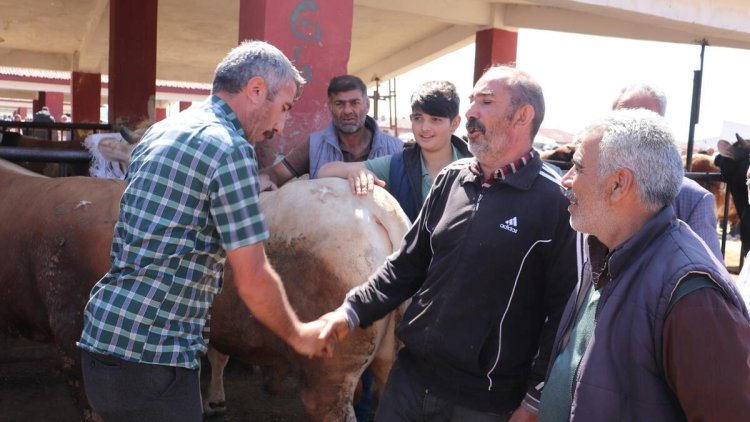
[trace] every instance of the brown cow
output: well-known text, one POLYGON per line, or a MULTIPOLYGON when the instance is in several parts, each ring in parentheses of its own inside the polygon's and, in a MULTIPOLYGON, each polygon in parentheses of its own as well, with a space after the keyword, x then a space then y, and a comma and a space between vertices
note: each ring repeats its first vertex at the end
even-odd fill
MULTIPOLYGON (((6 223, 0 225, 0 252, 7 264, 0 267, 0 329, 39 340, 54 342, 71 374, 79 374, 77 367, 79 353, 75 346, 82 328, 82 311, 92 286, 109 267, 109 252, 119 201, 124 185, 121 181, 78 177, 53 179, 37 175, 0 159, 0 216, 6 223)), ((381 190, 368 197, 354 197, 345 180, 324 179, 291 183, 278 191, 261 194, 261 203, 267 215, 271 237, 266 244, 269 257, 282 277, 291 303, 302 319, 309 320, 335 308, 352 286, 363 281, 396 248, 407 227, 406 217, 391 196, 381 190)), ((364 367, 376 356, 375 370, 382 380, 395 354, 391 316, 367 330, 358 330, 355 336, 339 345, 331 360, 309 360, 296 354, 252 318, 236 294, 230 271, 226 271, 222 295, 218 296, 212 311, 211 342, 217 349, 246 362, 285 368, 301 374, 303 402, 311 420, 354 420, 351 397, 357 380, 364 367)))

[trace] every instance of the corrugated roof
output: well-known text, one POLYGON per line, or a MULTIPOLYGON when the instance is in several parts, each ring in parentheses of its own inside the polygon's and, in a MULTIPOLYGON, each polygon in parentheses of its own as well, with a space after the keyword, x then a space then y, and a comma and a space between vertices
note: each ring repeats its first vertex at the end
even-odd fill
MULTIPOLYGON (((28 68, 20 68, 4 66, 0 66, 0 78, 3 76, 10 76, 35 79, 58 80, 69 83, 70 79, 70 72, 28 68)), ((186 89, 207 90, 211 90, 211 84, 184 81, 162 80, 157 79, 155 84, 159 87, 166 87, 186 89)), ((102 83, 108 83, 108 75, 103 74, 101 77, 102 83)))

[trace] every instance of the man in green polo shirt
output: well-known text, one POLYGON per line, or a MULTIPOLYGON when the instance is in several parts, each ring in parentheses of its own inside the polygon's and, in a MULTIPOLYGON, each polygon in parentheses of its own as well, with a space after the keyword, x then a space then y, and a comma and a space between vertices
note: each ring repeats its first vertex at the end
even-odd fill
POLYGON ((420 85, 411 97, 412 113, 410 117, 416 142, 407 144, 403 150, 391 155, 370 159, 363 162, 331 162, 323 166, 319 173, 320 177, 338 177, 348 179, 353 193, 359 195, 365 195, 372 191, 375 185, 385 187, 397 200, 411 221, 415 220, 437 174, 447 165, 461 158, 471 157, 467 143, 453 134, 460 123, 459 108, 460 100, 453 83, 446 81, 429 81, 420 85))
POLYGON ((80 342, 85 389, 91 406, 107 421, 202 421, 198 367, 200 357, 206 350, 209 310, 220 289, 225 259, 232 265, 239 294, 254 316, 301 354, 312 356, 331 355, 333 346, 320 336, 322 322, 301 323, 289 304, 280 280, 266 259, 262 243, 270 236, 259 203, 258 167, 253 144, 282 131, 292 105, 300 95, 304 79, 279 49, 263 42, 251 41, 234 48, 216 68, 211 95, 206 101, 151 127, 133 152, 111 250, 112 267, 93 288, 84 312, 84 326, 80 342))

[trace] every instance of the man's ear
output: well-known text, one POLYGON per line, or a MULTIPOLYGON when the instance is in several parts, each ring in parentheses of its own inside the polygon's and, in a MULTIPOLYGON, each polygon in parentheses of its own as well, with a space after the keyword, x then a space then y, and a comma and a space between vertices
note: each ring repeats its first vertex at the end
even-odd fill
MULTIPOLYGON (((370 98, 365 94, 363 97, 364 113, 365 115, 369 113, 370 102, 370 98)), ((377 120, 378 116, 373 117, 377 120)))
POLYGON ((268 88, 266 82, 261 76, 256 76, 249 79, 243 90, 243 94, 250 100, 250 102, 257 105, 265 101, 267 97, 268 93, 268 88))
POLYGON ((513 123, 517 126, 522 127, 526 126, 530 126, 535 114, 534 108, 530 104, 526 104, 517 109, 513 117, 514 119, 513 123))
POLYGON ((635 191, 635 178, 633 173, 630 169, 624 168, 620 168, 612 173, 612 175, 608 178, 607 193, 609 194, 611 202, 619 202, 635 191))
POLYGON ((451 133, 455 132, 458 127, 459 126, 461 121, 461 118, 458 114, 451 122, 450 126, 451 132, 451 133))

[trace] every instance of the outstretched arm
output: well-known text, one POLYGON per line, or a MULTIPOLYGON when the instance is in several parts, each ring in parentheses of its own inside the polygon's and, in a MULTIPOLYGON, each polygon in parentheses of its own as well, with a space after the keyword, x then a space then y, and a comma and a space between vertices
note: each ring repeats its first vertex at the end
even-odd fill
POLYGON ((372 172, 368 169, 364 162, 343 162, 337 161, 328 163, 321 168, 319 172, 319 177, 336 177, 343 178, 348 180, 353 194, 358 195, 366 195, 373 191, 375 186, 384 187, 386 183, 380 179, 372 172))
POLYGON ((327 324, 321 320, 305 323, 301 323, 288 300, 282 283, 278 275, 267 260, 262 243, 258 243, 227 251, 228 260, 233 270, 238 294, 256 318, 273 332, 289 344, 297 353, 311 357, 332 356, 334 337, 323 335, 322 331, 327 324))

